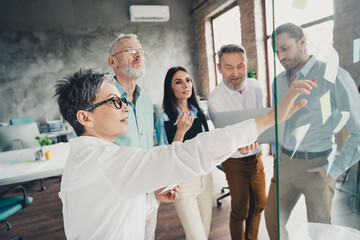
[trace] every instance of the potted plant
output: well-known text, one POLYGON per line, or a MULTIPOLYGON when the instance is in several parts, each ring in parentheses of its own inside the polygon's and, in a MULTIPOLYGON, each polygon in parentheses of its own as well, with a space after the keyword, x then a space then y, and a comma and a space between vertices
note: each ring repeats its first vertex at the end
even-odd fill
POLYGON ((35 139, 39 142, 40 146, 51 145, 53 143, 51 139, 47 136, 46 135, 44 136, 37 136, 35 139))
MULTIPOLYGON (((53 143, 51 139, 47 136, 46 135, 44 136, 38 136, 34 138, 39 142, 39 144, 41 147, 40 153, 37 153, 36 155, 36 159, 39 160, 43 158, 43 154, 42 147, 47 145, 51 145, 53 143)), ((47 151, 44 153, 47 160, 50 160, 51 158, 52 153, 51 151, 47 151)))
POLYGON ((256 80, 257 75, 256 77, 256 72, 254 71, 248 71, 247 73, 247 77, 250 78, 255 78, 256 80))

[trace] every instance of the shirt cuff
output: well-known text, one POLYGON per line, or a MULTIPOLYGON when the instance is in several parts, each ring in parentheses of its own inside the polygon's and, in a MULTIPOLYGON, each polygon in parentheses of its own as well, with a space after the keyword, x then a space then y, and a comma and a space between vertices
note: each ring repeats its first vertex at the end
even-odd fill
POLYGON ((147 215, 148 215, 153 211, 159 207, 159 203, 157 202, 154 192, 150 193, 147 193, 146 196, 147 211, 147 215))

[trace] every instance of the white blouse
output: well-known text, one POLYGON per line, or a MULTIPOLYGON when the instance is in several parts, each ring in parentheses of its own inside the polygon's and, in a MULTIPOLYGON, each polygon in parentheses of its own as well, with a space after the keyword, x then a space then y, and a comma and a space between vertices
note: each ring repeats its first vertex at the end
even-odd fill
POLYGON ((64 168, 59 196, 62 201, 65 232, 67 239, 110 239, 139 240, 144 239, 146 216, 157 204, 153 195, 146 195, 147 192, 152 192, 160 188, 190 179, 195 176, 208 174, 214 167, 227 159, 240 147, 246 146, 254 142, 259 137, 254 119, 252 119, 221 129, 216 129, 210 132, 201 133, 195 138, 182 143, 176 142, 170 145, 165 145, 146 150, 119 146, 99 138, 86 136, 70 139, 71 152, 64 168))

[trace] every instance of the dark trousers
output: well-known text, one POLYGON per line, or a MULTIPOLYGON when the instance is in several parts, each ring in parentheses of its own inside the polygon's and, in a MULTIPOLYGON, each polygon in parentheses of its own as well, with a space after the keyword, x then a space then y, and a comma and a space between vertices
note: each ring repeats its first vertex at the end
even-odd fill
POLYGON ((261 158, 261 153, 257 156, 255 155, 244 158, 230 158, 222 164, 226 177, 228 183, 231 196, 231 203, 230 226, 231 236, 233 240, 248 240, 257 239, 261 215, 261 213, 264 209, 266 205, 265 174, 263 164, 261 158))

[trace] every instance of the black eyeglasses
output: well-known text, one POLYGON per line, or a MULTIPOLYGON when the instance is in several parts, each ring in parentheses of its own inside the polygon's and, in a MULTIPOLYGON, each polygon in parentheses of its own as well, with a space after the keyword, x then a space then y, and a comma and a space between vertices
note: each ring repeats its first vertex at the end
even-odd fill
POLYGON ((106 103, 111 101, 115 107, 115 108, 120 109, 122 108, 122 103, 128 105, 128 102, 126 98, 120 98, 116 96, 113 97, 108 99, 93 105, 83 110, 86 111, 91 111, 96 108, 106 103))

